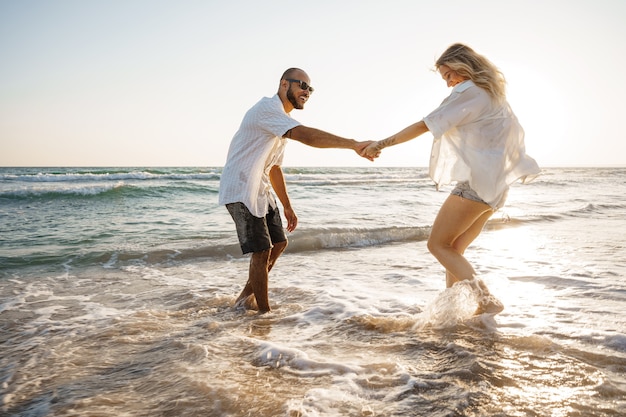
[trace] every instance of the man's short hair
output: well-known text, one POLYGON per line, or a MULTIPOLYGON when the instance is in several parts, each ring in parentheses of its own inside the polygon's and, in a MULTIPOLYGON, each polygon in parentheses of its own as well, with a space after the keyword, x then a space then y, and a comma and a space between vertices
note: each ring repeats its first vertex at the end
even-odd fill
POLYGON ((281 80, 292 78, 293 78, 293 74, 297 72, 303 72, 301 69, 293 67, 286 70, 281 77, 281 80))

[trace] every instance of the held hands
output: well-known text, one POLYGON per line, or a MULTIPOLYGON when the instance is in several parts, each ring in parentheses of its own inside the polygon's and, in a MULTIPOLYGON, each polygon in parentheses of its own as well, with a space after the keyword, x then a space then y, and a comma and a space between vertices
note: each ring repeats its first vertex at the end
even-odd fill
POLYGON ((359 153, 362 157, 366 158, 372 161, 376 158, 380 156, 382 147, 381 147, 379 142, 373 141, 369 141, 367 146, 361 149, 359 153))
POLYGON ((364 141, 362 142, 358 142, 354 150, 361 156, 371 161, 380 156, 380 150, 376 149, 377 147, 377 142, 373 141, 364 141))

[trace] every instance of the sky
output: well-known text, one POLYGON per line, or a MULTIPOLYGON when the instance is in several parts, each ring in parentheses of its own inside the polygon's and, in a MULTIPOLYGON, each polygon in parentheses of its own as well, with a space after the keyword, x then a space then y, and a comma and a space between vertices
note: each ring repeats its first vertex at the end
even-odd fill
MULTIPOLYGON (((493 61, 507 77, 509 102, 526 131, 526 151, 542 166, 626 166, 626 137, 620 121, 626 116, 626 50, 626 2, 622 0, 482 0, 467 1, 377 0, 317 0, 312 2, 224 0, 0 0, 0 166, 223 166, 229 144, 245 112, 262 97, 275 95, 281 73, 291 66, 306 70, 316 91, 302 110, 293 110, 291 116, 303 124, 356 140, 380 140, 424 118, 451 92, 434 69, 434 61, 451 43, 463 42, 493 61)), ((427 166, 433 137, 428 133, 408 143, 385 149, 379 159, 372 163, 347 150, 314 149, 291 140, 287 147, 283 166, 427 166)))

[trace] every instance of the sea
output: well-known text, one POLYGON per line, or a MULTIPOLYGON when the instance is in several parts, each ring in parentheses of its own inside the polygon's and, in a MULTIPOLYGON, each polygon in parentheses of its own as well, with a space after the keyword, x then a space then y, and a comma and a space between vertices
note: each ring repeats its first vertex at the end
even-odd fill
POLYGON ((233 222, 225 208, 217 205, 221 167, 45 168, 0 168, 0 415, 30 417, 59 416, 129 417, 146 416, 287 416, 531 416, 626 416, 626 168, 546 168, 532 183, 512 185, 506 206, 495 214, 465 254, 481 278, 506 307, 501 314, 474 316, 475 300, 465 284, 446 289, 444 271, 425 246, 434 218, 451 187, 436 189, 423 167, 372 167, 329 168, 284 168, 289 193, 300 223, 289 236, 289 246, 270 274, 269 293, 272 311, 265 315, 235 307, 235 300, 247 280, 249 257, 241 254, 233 222))

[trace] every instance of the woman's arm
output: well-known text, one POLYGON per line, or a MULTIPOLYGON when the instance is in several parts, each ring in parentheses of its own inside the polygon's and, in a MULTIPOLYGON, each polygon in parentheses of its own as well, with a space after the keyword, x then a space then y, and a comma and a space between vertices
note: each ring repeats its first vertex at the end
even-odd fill
POLYGON ((362 153, 363 156, 370 157, 379 153, 384 148, 406 142, 415 138, 429 131, 427 126, 422 120, 409 126, 395 134, 385 139, 370 144, 362 153))

